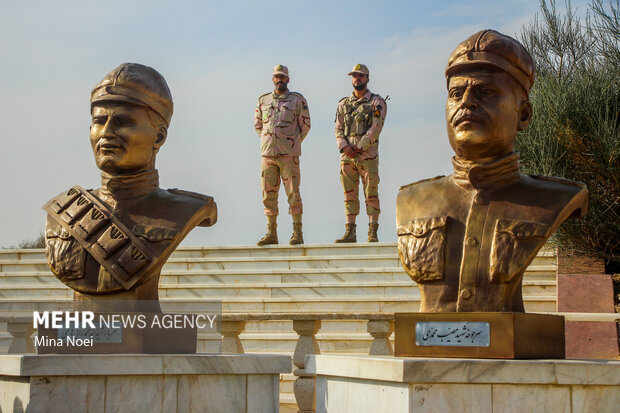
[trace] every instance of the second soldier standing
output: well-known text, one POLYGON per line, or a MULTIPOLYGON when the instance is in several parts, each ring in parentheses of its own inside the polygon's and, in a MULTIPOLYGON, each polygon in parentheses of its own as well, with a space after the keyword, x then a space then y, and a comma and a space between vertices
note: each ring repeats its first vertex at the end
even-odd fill
POLYGON ((359 213, 360 205, 358 193, 360 177, 363 185, 366 204, 366 209, 369 219, 368 242, 377 242, 378 219, 380 212, 378 192, 379 177, 378 170, 378 143, 379 135, 383 127, 387 111, 385 100, 380 96, 369 91, 367 87, 369 80, 369 69, 364 64, 357 64, 348 75, 352 76, 352 85, 354 89, 352 95, 341 99, 336 112, 335 129, 337 144, 341 154, 340 176, 343 187, 346 219, 345 233, 343 237, 334 242, 339 243, 356 242, 356 218, 359 213))
POLYGON ((264 210, 268 223, 267 234, 257 242, 258 246, 273 244, 278 244, 277 229, 278 203, 278 193, 281 180, 288 198, 289 210, 293 220, 293 233, 289 241, 290 245, 303 244, 302 221, 302 202, 300 194, 300 170, 299 157, 301 153, 301 143, 307 135, 310 129, 310 118, 307 102, 301 94, 289 91, 287 86, 290 81, 288 67, 278 64, 273 70, 273 78, 274 90, 259 97, 256 109, 254 122, 256 130, 260 138, 261 154, 261 186, 263 198, 264 210))

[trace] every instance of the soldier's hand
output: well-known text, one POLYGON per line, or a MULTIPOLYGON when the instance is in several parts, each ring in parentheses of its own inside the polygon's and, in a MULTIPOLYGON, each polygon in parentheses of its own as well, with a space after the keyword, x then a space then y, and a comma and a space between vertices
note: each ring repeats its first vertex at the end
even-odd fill
POLYGON ((347 157, 352 158, 353 158, 359 153, 355 150, 358 150, 358 148, 355 148, 350 145, 343 147, 343 151, 347 157))

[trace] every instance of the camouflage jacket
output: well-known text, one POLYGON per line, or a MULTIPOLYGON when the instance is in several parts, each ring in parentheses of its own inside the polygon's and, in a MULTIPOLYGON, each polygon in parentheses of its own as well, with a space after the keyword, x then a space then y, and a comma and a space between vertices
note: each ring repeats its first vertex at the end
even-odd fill
POLYGON ((280 96, 274 92, 267 93, 259 97, 255 113, 254 126, 261 140, 261 155, 272 157, 286 155, 301 156, 301 143, 307 135, 310 129, 310 118, 308 106, 304 97, 300 93, 287 91, 280 96))
POLYGON ((345 146, 350 145, 360 148, 363 152, 356 158, 362 160, 374 159, 378 158, 378 139, 384 124, 387 112, 387 106, 385 100, 380 96, 368 91, 360 100, 353 95, 341 99, 338 105, 335 122, 335 131, 338 147, 341 153, 341 160, 349 159, 342 151, 345 146))

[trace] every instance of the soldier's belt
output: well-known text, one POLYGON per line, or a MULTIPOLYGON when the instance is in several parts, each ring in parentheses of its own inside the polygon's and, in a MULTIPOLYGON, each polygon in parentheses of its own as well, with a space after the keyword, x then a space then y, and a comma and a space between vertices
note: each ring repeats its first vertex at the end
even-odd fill
POLYGON ((96 198, 79 186, 75 186, 66 192, 54 198, 44 205, 43 209, 59 224, 68 231, 73 238, 126 290, 131 289, 156 263, 155 257, 147 246, 135 235, 96 198))

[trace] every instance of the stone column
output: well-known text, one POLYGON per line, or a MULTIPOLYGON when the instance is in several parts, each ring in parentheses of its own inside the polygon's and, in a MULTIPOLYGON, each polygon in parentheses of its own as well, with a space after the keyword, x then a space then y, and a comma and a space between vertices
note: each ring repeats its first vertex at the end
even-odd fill
POLYGON ((27 321, 7 321, 7 330, 11 335, 13 337, 10 343, 8 351, 9 354, 14 354, 35 353, 35 349, 33 341, 31 337, 35 330, 33 327, 32 318, 27 321))
POLYGON ((373 338, 373 341, 368 355, 393 355, 394 353, 389 337, 394 329, 394 324, 393 320, 369 320, 367 326, 367 330, 373 338))
POLYGON ((294 351, 293 360, 294 366, 299 367, 292 372, 297 378, 294 384, 294 392, 298 407, 298 413, 314 413, 316 409, 315 393, 316 389, 315 374, 305 373, 305 359, 307 354, 320 354, 320 350, 315 335, 321 328, 321 320, 293 320, 293 327, 299 338, 294 351))
POLYGON ((222 341, 221 342, 219 351, 222 353, 243 354, 244 350, 241 342, 238 336, 245 330, 245 321, 222 321, 221 326, 222 341))

